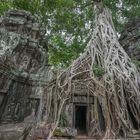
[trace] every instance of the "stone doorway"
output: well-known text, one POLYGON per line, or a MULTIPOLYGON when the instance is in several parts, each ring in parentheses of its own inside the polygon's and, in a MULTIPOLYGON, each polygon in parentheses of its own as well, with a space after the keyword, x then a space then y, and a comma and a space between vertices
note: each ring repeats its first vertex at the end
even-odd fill
POLYGON ((74 117, 75 121, 75 128, 77 129, 78 133, 78 134, 82 135, 80 134, 87 134, 87 106, 85 105, 75 105, 75 119, 74 117))

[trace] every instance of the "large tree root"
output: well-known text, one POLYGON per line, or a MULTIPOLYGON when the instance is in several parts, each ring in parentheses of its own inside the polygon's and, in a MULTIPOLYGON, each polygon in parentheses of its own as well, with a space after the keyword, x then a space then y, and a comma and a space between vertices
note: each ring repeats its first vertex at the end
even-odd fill
POLYGON ((96 24, 94 34, 87 47, 84 53, 76 60, 72 64, 68 69, 62 72, 58 75, 56 80, 53 85, 51 91, 52 92, 48 91, 48 106, 47 104, 48 112, 48 116, 47 121, 51 116, 51 123, 55 124, 51 129, 48 139, 52 136, 54 129, 57 127, 61 112, 61 111, 66 100, 70 98, 72 93, 71 91, 73 86, 75 82, 81 81, 86 84, 90 95, 95 96, 95 100, 92 112, 92 122, 94 122, 91 134, 94 135, 99 135, 103 133, 101 129, 98 115, 98 105, 100 105, 103 115, 105 124, 104 137, 107 138, 114 138, 122 136, 124 137, 128 137, 128 134, 132 134, 140 128, 140 76, 135 66, 130 59, 124 50, 120 45, 117 38, 110 14, 107 8, 104 9, 99 15, 96 20, 96 24), (94 70, 95 66, 103 68, 104 73, 99 76, 96 75, 94 70), (53 113, 50 113, 51 108, 54 108, 53 113))

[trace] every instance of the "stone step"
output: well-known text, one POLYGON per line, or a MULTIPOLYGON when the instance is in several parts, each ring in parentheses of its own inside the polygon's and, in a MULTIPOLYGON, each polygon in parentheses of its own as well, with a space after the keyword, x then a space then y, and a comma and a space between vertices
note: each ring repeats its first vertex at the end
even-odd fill
MULTIPOLYGON (((72 139, 68 138, 52 138, 49 140, 100 140, 95 138, 90 138, 86 137, 88 138, 82 137, 78 138, 70 138, 72 139)), ((139 140, 140 140, 139 136, 138 138, 124 138, 118 140, 139 140)), ((39 137, 38 137, 33 140, 46 140, 46 139, 39 137)), ((108 140, 116 140, 118 139, 105 139, 108 140)))
POLYGON ((46 140, 43 138, 37 138, 34 140, 46 140))
MULTIPOLYGON (((88 136, 84 135, 79 135, 73 138, 65 137, 53 137, 49 140, 98 140, 95 138, 89 138, 88 136)), ((46 140, 43 136, 39 135, 37 136, 36 136, 35 140, 46 140)))
MULTIPOLYGON (((51 138, 50 140, 94 140, 93 138, 81 137, 80 138, 51 138)), ((36 137, 35 140, 46 140, 46 139, 44 139, 43 137, 36 137)), ((96 139, 95 140, 96 140, 96 139)))

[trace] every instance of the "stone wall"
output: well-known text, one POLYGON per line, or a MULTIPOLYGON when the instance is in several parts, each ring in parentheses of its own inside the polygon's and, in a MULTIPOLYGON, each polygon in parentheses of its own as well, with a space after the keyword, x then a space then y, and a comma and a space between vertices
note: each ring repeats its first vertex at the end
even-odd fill
POLYGON ((50 77, 49 73, 50 69, 47 65, 48 58, 47 51, 48 53, 47 39, 45 35, 46 29, 39 24, 31 15, 30 13, 25 11, 19 10, 12 10, 5 14, 5 15, 0 21, 0 123, 7 123, 20 122, 25 121, 27 117, 31 115, 35 117, 40 121, 43 119, 42 115, 44 107, 45 97, 44 99, 45 94, 44 90, 50 77))
POLYGON ((140 71, 140 19, 136 19, 138 20, 135 20, 128 22, 126 26, 125 25, 125 29, 122 33, 120 38, 120 42, 122 46, 123 46, 125 50, 132 60, 136 65, 140 71))

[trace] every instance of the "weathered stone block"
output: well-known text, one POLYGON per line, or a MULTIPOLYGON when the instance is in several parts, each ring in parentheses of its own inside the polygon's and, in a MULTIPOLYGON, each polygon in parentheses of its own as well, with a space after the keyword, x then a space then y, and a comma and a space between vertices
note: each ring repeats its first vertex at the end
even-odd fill
POLYGON ((22 124, 11 124, 0 126, 0 140, 19 140, 22 135, 23 132, 25 128, 25 124, 21 123, 22 124))
POLYGON ((57 127, 56 130, 55 130, 53 135, 57 137, 75 137, 77 134, 77 130, 73 128, 65 127, 57 127))

